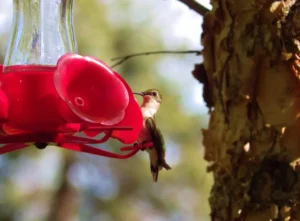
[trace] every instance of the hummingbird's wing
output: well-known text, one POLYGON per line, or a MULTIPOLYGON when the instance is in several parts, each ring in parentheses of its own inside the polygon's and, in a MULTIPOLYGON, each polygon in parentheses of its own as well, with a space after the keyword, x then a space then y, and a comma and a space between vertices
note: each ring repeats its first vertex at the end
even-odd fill
POLYGON ((150 133, 151 137, 151 139, 155 148, 156 148, 158 152, 162 152, 165 153, 166 149, 165 142, 162 134, 160 130, 157 126, 155 122, 155 119, 151 117, 150 117, 146 119, 145 123, 147 128, 149 128, 150 133))
POLYGON ((157 126, 154 118, 150 117, 145 120, 145 125, 149 130, 151 138, 153 145, 154 150, 149 150, 150 158, 150 167, 154 182, 157 182, 159 170, 163 169, 164 167, 167 171, 168 170, 172 168, 167 164, 165 160, 165 156, 166 148, 164 139, 162 134, 160 130, 157 126))
POLYGON ((152 142, 153 142, 153 145, 157 153, 157 158, 159 166, 163 167, 168 170, 172 168, 166 163, 165 159, 166 147, 164 138, 160 130, 157 126, 154 119, 150 117, 151 118, 146 119, 145 123, 147 128, 149 128, 150 133, 152 142))

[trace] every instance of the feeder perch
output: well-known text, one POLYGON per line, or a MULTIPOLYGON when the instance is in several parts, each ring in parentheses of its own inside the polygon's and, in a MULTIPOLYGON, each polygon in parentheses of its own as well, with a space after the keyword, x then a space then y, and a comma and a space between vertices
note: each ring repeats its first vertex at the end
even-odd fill
POLYGON ((130 157, 142 148, 151 147, 152 143, 122 147, 120 151, 131 151, 126 154, 118 154, 92 147, 86 144, 97 144, 105 142, 111 138, 117 139, 124 144, 130 144, 136 141, 143 122, 141 110, 129 86, 121 76, 99 59, 88 56, 83 56, 76 54, 76 42, 73 30, 73 19, 72 14, 73 0, 14 0, 13 26, 7 52, 5 58, 4 65, 0 65, 1 75, 0 102, 0 143, 5 145, 0 148, 0 154, 16 150, 33 144, 41 149, 51 144, 72 150, 121 159, 130 157), (86 137, 78 136, 79 132, 85 133, 86 137), (100 133, 102 138, 96 139, 100 133))

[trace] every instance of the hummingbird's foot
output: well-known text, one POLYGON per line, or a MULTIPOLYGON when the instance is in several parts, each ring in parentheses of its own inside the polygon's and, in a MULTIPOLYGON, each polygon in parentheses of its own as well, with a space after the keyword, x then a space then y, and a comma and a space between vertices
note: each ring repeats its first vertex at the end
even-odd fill
POLYGON ((121 151, 127 151, 138 150, 136 151, 143 150, 143 151, 147 148, 151 148, 153 146, 152 142, 144 142, 140 144, 136 142, 137 143, 135 143, 131 146, 125 146, 120 148, 121 151))
MULTIPOLYGON (((147 141, 143 141, 142 143, 142 147, 143 146, 148 143, 147 141)), ((141 148, 140 150, 144 151, 146 148, 141 148)))
MULTIPOLYGON (((139 145, 137 142, 136 143, 135 142, 133 146, 136 147, 139 145)), ((146 149, 144 148, 139 149, 143 151, 146 149)), ((142 146, 144 143, 143 141, 142 146)))

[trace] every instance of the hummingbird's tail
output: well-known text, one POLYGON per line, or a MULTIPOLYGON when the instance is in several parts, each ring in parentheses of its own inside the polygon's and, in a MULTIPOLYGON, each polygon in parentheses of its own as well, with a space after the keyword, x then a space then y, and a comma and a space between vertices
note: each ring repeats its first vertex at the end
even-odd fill
POLYGON ((167 161, 164 161, 162 165, 164 169, 165 168, 167 170, 173 169, 165 162, 167 161))
POLYGON ((171 168, 164 160, 161 165, 157 164, 156 165, 150 164, 150 167, 154 183, 155 182, 157 182, 158 178, 159 171, 163 168, 167 169, 165 170, 170 170, 171 168))
POLYGON ((154 165, 150 164, 150 167, 153 179, 154 182, 157 182, 158 178, 159 170, 159 166, 158 165, 154 165))

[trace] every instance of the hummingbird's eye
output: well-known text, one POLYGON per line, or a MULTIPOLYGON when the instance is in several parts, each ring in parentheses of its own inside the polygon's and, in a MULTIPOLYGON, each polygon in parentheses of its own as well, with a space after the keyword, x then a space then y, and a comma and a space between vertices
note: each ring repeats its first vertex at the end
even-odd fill
POLYGON ((153 92, 152 94, 153 96, 157 96, 157 92, 153 92))

